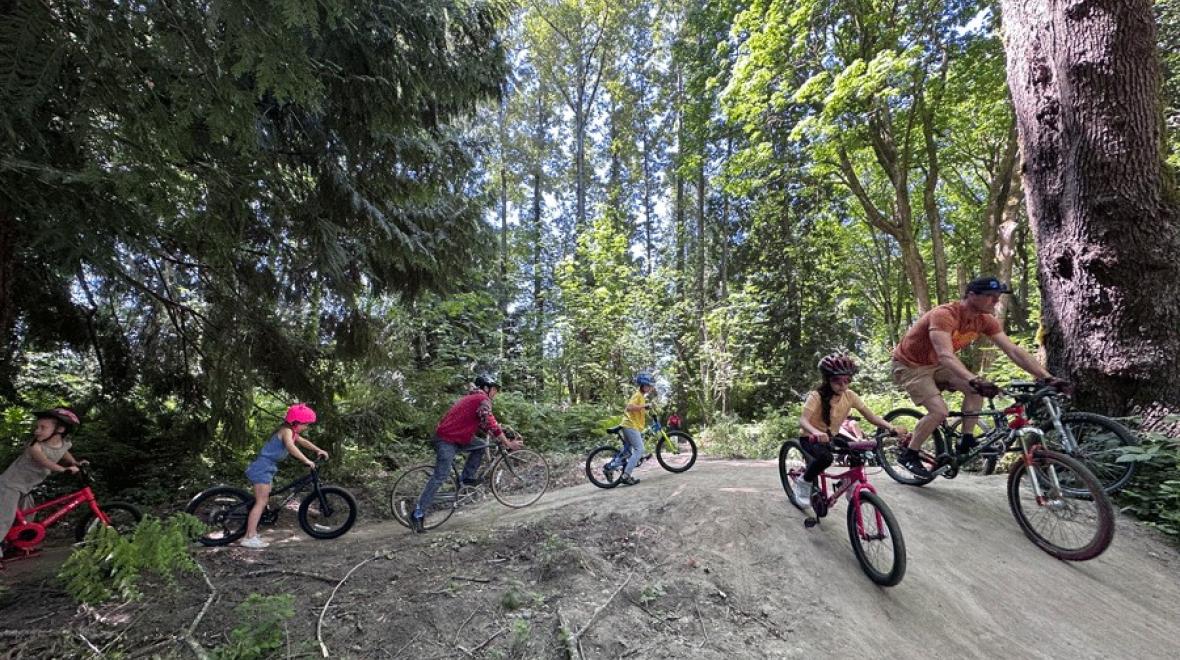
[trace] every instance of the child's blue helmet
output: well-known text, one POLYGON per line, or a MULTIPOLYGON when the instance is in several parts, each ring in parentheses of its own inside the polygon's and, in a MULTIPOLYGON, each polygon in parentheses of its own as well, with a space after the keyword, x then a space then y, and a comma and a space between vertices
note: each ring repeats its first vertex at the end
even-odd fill
POLYGON ((634 380, 636 385, 641 386, 645 385, 650 386, 654 386, 655 382, 654 378, 649 374, 645 372, 641 372, 635 376, 634 380))

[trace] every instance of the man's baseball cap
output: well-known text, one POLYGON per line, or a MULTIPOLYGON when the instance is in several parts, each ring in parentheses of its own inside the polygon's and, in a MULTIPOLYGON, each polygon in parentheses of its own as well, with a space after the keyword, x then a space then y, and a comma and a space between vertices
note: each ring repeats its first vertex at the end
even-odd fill
POLYGON ((974 278, 966 285, 966 292, 981 294, 1010 294, 1011 290, 1009 286, 996 278, 991 276, 974 278))

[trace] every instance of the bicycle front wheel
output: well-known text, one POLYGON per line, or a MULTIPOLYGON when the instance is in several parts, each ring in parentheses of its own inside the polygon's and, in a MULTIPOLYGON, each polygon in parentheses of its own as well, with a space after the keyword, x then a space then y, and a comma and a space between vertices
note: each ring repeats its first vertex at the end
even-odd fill
MULTIPOLYGON (((1106 493, 1113 494, 1125 487, 1133 477, 1137 469, 1137 462, 1118 463, 1117 459, 1122 455, 1124 449, 1139 444, 1131 431, 1117 421, 1101 415, 1083 412, 1068 412, 1061 416, 1061 424, 1070 433, 1077 444, 1077 451, 1065 452, 1061 436, 1051 423, 1041 426, 1045 434, 1044 444, 1049 449, 1063 452, 1080 461, 1097 479, 1106 493)), ((1069 491, 1076 496, 1084 492, 1075 488, 1069 491)))
POLYGON ((541 454, 527 449, 522 449, 505 454, 497 460, 490 473, 490 483, 493 496, 504 505, 514 508, 521 508, 531 505, 541 498, 546 491, 549 484, 549 468, 546 460, 541 454))
POLYGON ((660 437, 657 442, 656 453, 657 460, 665 470, 675 473, 683 473, 692 467, 697 457, 697 449, 694 441, 690 435, 681 431, 672 431, 667 433, 667 439, 660 437))
POLYGON ((906 553, 904 541, 900 528, 892 512, 877 495, 865 489, 861 489, 858 496, 854 496, 857 505, 848 507, 847 520, 849 536, 854 553, 864 572, 875 583, 882 586, 894 586, 903 579, 906 568, 906 553))
POLYGON ((240 538, 245 534, 248 514, 254 502, 254 497, 242 489, 230 487, 215 487, 198 494, 186 507, 186 512, 194 516, 205 526, 206 532, 197 538, 200 543, 207 546, 219 546, 226 545, 240 538))
POLYGON ((1099 556, 1110 545, 1114 531, 1113 507, 1098 481, 1079 461, 1060 453, 1039 448, 1034 451, 1031 462, 1022 458, 1009 473, 1008 494, 1011 509, 1024 534, 1042 550, 1059 559, 1071 561, 1083 561, 1099 556), (1079 486, 1086 492, 1081 496, 1069 494, 1079 486))
POLYGON ((352 495, 344 489, 332 486, 321 486, 318 493, 314 490, 302 501, 298 511, 298 520, 301 527, 309 536, 318 539, 332 539, 343 535, 354 525, 357 514, 357 505, 352 495))
MULTIPOLYGON (((409 520, 426 485, 433 475, 434 465, 420 465, 408 469, 398 478, 390 492, 390 503, 393 516, 400 524, 409 527, 409 520)), ((453 470, 440 486, 431 504, 424 512, 423 525, 424 529, 432 529, 442 524, 452 515, 457 505, 459 486, 457 474, 453 470)))
MULTIPOLYGON (((110 502, 100 507, 110 521, 110 526, 116 530, 120 535, 130 535, 142 519, 143 515, 137 507, 128 503, 118 502, 110 502)), ((100 525, 101 521, 90 510, 78 523, 75 530, 75 537, 78 542, 84 541, 89 532, 100 525)))
MULTIPOLYGON (((875 452, 878 461, 887 474, 896 481, 903 484, 921 486, 930 483, 934 477, 923 478, 915 475, 898 462, 898 453, 905 448, 904 440, 897 436, 888 435, 880 438, 875 452)), ((942 429, 938 427, 923 443, 919 450, 919 456, 927 470, 933 471, 937 466, 937 457, 946 452, 942 429)), ((889 412, 883 418, 891 423, 902 425, 913 431, 917 423, 924 415, 915 409, 900 408, 889 412)))
POLYGON ((782 486, 791 504, 802 510, 803 508, 798 501, 794 489, 794 484, 805 473, 808 462, 808 458, 798 440, 789 440, 784 442, 780 448, 778 460, 779 473, 782 486))
POLYGON ((617 446, 605 445, 594 449, 588 454, 585 465, 585 472, 588 478, 595 486, 605 489, 613 488, 620 483, 623 471, 622 465, 616 465, 614 469, 608 470, 608 466, 620 456, 620 450, 617 446))

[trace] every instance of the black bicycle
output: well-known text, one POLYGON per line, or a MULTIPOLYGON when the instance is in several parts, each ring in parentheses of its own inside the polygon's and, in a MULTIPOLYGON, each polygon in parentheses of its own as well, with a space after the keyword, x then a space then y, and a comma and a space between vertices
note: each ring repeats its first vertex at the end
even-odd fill
MULTIPOLYGON (((473 485, 460 482, 459 453, 455 457, 447 480, 441 484, 429 509, 424 512, 423 529, 432 529, 444 523, 458 508, 483 500, 488 488, 498 502, 512 508, 524 508, 538 501, 547 490, 550 478, 549 466, 543 455, 528 449, 508 450, 499 444, 493 446, 482 438, 464 452, 481 451, 485 453, 473 485)), ((399 476, 389 494, 391 513, 400 524, 409 527, 409 519, 426 484, 431 478, 436 467, 432 464, 423 464, 408 468, 399 476)), ((505 428, 505 435, 511 439, 518 437, 515 432, 505 428)))
MULTIPOLYGON (((280 488, 272 490, 270 498, 287 493, 277 505, 268 504, 259 521, 260 525, 275 525, 281 512, 303 492, 310 491, 299 504, 297 517, 300 527, 310 536, 317 539, 331 539, 339 537, 349 531, 355 522, 357 514, 357 505, 353 496, 342 488, 320 484, 318 466, 311 468, 307 474, 280 488)), ((197 539, 206 546, 219 546, 228 544, 242 537, 246 533, 247 518, 255 500, 252 494, 243 489, 226 486, 217 486, 201 492, 188 503, 185 510, 204 523, 208 531, 197 539)))
MULTIPOLYGON (((935 430, 918 451, 926 468, 937 475, 952 479, 962 467, 978 458, 984 459, 982 469, 985 474, 993 473, 1002 454, 1018 450, 1009 431, 1033 424, 1043 432, 1045 447, 1080 461, 1097 479, 1106 493, 1113 494, 1130 482, 1137 469, 1136 462, 1117 462, 1125 450, 1139 443, 1131 431, 1113 419, 1092 413, 1062 410, 1065 396, 1051 387, 1029 382, 1013 382, 1003 391, 1015 400, 1014 405, 997 410, 992 399, 988 399, 988 406, 975 415, 979 429, 978 446, 972 451, 960 455, 957 442, 964 417, 962 412, 950 412, 947 420, 935 430)), ((897 453, 901 448, 895 439, 889 439, 878 449, 878 457, 885 471, 898 482, 911 485, 923 485, 933 480, 917 477, 897 463, 897 453)), ((908 420, 912 427, 924 414, 916 409, 898 408, 886 414, 885 419, 893 423, 908 420)), ((1084 489, 1071 489, 1074 496, 1084 495, 1084 489)))

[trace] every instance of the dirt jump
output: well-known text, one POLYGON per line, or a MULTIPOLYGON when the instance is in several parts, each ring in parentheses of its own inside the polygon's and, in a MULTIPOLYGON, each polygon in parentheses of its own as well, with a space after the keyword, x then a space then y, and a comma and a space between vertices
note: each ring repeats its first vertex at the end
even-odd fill
POLYGON ((179 588, 161 587, 136 603, 93 609, 72 606, 48 572, 19 567, 0 574, 7 588, 0 606, 0 631, 10 657, 43 657, 65 647, 51 635, 81 635, 99 651, 120 649, 126 657, 187 657, 225 645, 242 621, 233 608, 251 594, 293 594, 296 614, 283 625, 283 644, 273 657, 438 658, 797 658, 836 654, 966 658, 1176 658, 1175 622, 1180 620, 1180 553, 1154 532, 1120 515, 1113 545, 1099 558, 1078 564, 1059 561, 1038 550, 1021 532, 1007 505, 1004 475, 985 477, 968 474, 919 488, 896 485, 883 474, 871 474, 872 481, 898 518, 907 544, 908 571, 897 587, 879 588, 863 575, 849 546, 842 502, 819 527, 808 529, 782 492, 774 462, 701 459, 687 474, 673 474, 645 465, 639 486, 601 490, 586 484, 551 491, 531 508, 513 510, 490 501, 461 510, 444 526, 422 535, 372 515, 338 541, 313 541, 292 528, 272 532, 273 546, 262 552, 229 547, 198 552, 214 590, 198 575, 183 577, 179 588))

